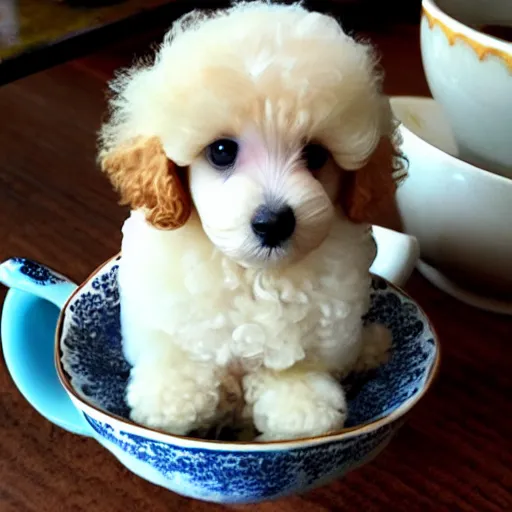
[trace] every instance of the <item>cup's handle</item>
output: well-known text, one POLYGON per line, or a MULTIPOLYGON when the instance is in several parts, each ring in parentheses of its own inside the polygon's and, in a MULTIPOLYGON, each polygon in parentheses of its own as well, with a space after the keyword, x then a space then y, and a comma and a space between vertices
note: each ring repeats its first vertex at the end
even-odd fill
POLYGON ((373 234, 377 247, 377 255, 370 269, 371 272, 385 279, 395 285, 400 287, 404 286, 414 269, 420 254, 419 243, 415 237, 382 227, 377 226, 373 226, 373 234))
POLYGON ((56 425, 76 434, 92 436, 92 431, 81 413, 77 410, 60 382, 55 365, 55 331, 59 312, 78 285, 47 267, 23 258, 11 258, 0 265, 0 282, 9 288, 2 310, 1 327, 2 349, 8 370, 14 382, 25 399, 43 416, 56 425))

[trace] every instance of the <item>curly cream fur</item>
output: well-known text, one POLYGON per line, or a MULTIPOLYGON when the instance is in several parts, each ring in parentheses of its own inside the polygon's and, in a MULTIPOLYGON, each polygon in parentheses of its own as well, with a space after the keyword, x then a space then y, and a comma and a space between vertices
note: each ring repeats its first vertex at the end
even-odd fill
MULTIPOLYGON (((347 413, 343 390, 337 379, 354 369, 375 366, 384 360, 390 341, 378 331, 364 332, 361 318, 369 307, 369 269, 376 252, 368 223, 376 207, 392 198, 401 170, 394 157, 395 125, 381 87, 372 48, 347 36, 333 18, 308 11, 300 5, 287 6, 258 1, 243 3, 208 16, 193 12, 176 23, 164 40, 153 62, 144 62, 119 75, 112 85, 111 116, 100 135, 100 158, 104 161, 138 137, 158 140, 171 164, 189 168, 186 183, 194 206, 189 219, 179 230, 165 230, 153 221, 159 215, 146 200, 132 202, 133 212, 125 224, 120 272, 122 330, 125 353, 133 367, 126 397, 135 421, 178 434, 248 417, 267 440, 322 434, 342 427, 347 413), (293 236, 282 248, 263 250, 249 227, 254 210, 265 201, 293 207, 297 223, 293 236), (207 145, 221 137, 235 137, 240 147, 237 162, 228 175, 213 169, 204 152, 207 145), (313 175, 300 157, 303 146, 311 141, 324 145, 333 157, 313 175)), ((166 196, 168 184, 117 168, 112 182, 130 189, 130 197, 149 197, 156 190, 166 196)))
MULTIPOLYGON (((225 411, 218 409, 222 380, 236 362, 241 374, 253 377, 245 381, 244 391, 249 403, 257 402, 260 396, 269 404, 268 394, 253 389, 258 381, 278 382, 280 373, 303 361, 315 364, 304 368, 306 381, 315 373, 345 375, 356 365, 362 349, 362 317, 369 305, 369 267, 376 253, 371 233, 365 226, 337 220, 327 240, 299 263, 274 271, 266 269, 244 268, 222 255, 208 240, 196 215, 179 231, 162 231, 149 226, 142 215, 136 212, 125 223, 120 274, 123 331, 125 355, 134 366, 128 392, 128 400, 136 420, 148 425, 183 434, 191 430, 220 420, 225 411), (269 373, 274 380, 263 379, 269 373)), ((307 412, 302 394, 287 393, 285 398, 314 419, 320 398, 329 401, 329 386, 323 388, 328 394, 323 397, 311 392, 311 412, 307 412)), ((342 427, 345 411, 332 410, 334 422, 328 430, 342 427)), ((282 414, 276 402, 267 412, 269 416, 282 414)), ((311 435, 298 422, 296 435, 311 435)), ((300 371, 296 375, 296 388, 305 385, 300 371)), ((331 386, 331 393, 340 394, 342 388, 331 386)), ((267 438, 274 438, 278 432, 265 432, 267 438)), ((260 419, 263 415, 261 404, 257 410, 260 419)), ((293 377, 286 379, 292 389, 293 377)), ((265 425, 267 420, 260 420, 258 426, 265 425)))
POLYGON ((144 135, 160 137, 169 157, 180 166, 190 165, 200 151, 220 133, 237 133, 248 118, 270 130, 291 134, 290 138, 315 139, 329 148, 340 167, 349 170, 358 169, 368 161, 383 134, 390 135, 394 129, 386 101, 380 94, 380 76, 375 70, 376 61, 372 47, 347 36, 335 20, 327 16, 307 11, 300 5, 287 6, 256 1, 238 3, 226 11, 221 10, 208 17, 199 12, 192 12, 177 22, 161 44, 154 62, 150 66, 144 62, 120 74, 112 85, 115 96, 111 102, 112 118, 102 129, 101 138, 102 153, 110 150, 133 137, 144 135), (269 113, 273 120, 273 126, 268 126, 269 113))

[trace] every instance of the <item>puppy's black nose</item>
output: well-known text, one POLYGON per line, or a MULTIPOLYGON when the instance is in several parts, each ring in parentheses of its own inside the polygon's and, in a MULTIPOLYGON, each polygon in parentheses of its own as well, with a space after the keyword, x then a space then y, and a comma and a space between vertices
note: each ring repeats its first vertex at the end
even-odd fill
POLYGON ((256 211, 252 219, 252 229, 261 241, 264 246, 271 247, 276 247, 291 237, 295 229, 296 221, 293 209, 287 206, 279 210, 274 210, 266 206, 262 205, 256 211))

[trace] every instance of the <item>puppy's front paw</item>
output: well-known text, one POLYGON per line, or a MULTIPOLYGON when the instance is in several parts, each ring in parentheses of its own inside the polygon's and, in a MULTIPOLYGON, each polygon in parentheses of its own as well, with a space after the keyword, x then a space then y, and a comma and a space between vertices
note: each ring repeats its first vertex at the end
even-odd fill
POLYGON ((391 345, 392 347, 392 335, 390 330, 385 326, 378 324, 371 324, 363 329, 362 336, 362 348, 361 353, 355 365, 354 371, 358 372, 362 372, 374 369, 385 363, 389 360, 391 345))
POLYGON ((126 399, 131 411, 131 419, 137 423, 178 435, 184 435, 197 428, 206 428, 214 421, 220 396, 219 385, 212 369, 189 362, 182 361, 180 365, 173 367, 161 367, 157 364, 139 364, 133 368, 127 391, 126 399))
POLYGON ((244 383, 246 391, 246 399, 251 410, 255 426, 261 433, 259 440, 263 441, 292 439, 320 435, 341 429, 345 422, 347 411, 345 396, 340 384, 328 374, 316 372, 299 373, 291 372, 277 373, 265 372, 246 377, 244 383))

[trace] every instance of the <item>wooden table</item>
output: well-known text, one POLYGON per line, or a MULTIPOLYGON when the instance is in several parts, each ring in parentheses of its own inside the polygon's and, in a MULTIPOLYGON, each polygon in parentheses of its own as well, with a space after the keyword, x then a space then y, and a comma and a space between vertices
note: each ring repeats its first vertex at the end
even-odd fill
MULTIPOLYGON (((413 276, 407 288, 431 317, 442 341, 443 355, 440 375, 432 391, 424 398, 391 445, 375 462, 331 485, 302 496, 253 507, 249 510, 291 512, 352 511, 356 512, 443 511, 503 512, 512 510, 512 418, 510 401, 512 393, 512 319, 473 310, 438 291, 417 274, 413 276)), ((126 212, 117 206, 114 194, 95 166, 95 133, 104 110, 104 86, 114 67, 131 60, 131 50, 117 48, 52 69, 0 89, 0 247, 0 260, 16 254, 33 258, 58 269, 78 281, 119 249, 121 224, 126 212)), ((13 385, 4 364, 0 362, 0 512, 118 512, 219 511, 227 508, 184 499, 143 481, 124 469, 114 458, 93 440, 76 437, 52 426, 31 409, 13 385)), ((380 48, 387 73, 386 90, 394 94, 428 94, 420 62, 417 26, 399 26, 371 35, 380 48)))

